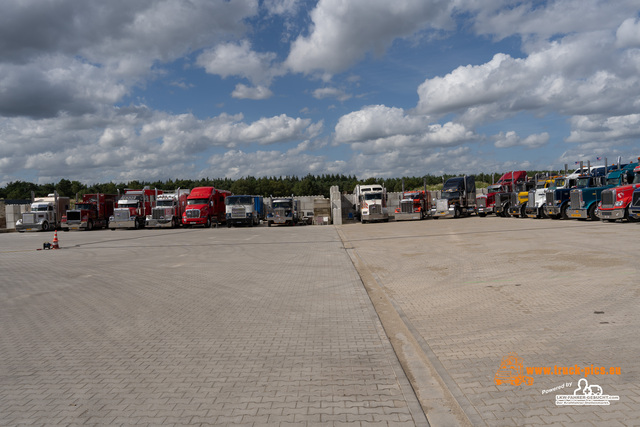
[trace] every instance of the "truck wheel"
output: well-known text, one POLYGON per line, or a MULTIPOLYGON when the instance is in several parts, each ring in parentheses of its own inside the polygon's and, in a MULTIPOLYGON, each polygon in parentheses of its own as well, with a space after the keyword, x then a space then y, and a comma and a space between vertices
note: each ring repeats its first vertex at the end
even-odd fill
POLYGON ((568 219, 568 215, 567 212, 569 205, 567 202, 561 209, 560 218, 560 219, 564 220, 568 219))
POLYGON ((485 213, 478 213, 478 216, 481 217, 485 217, 488 215, 485 213))
POLYGON ((460 208, 456 206, 454 209, 454 216, 452 217, 456 218, 460 218, 461 215, 460 208))
POLYGON ((211 219, 209 218, 208 217, 205 225, 205 228, 210 228, 211 226, 211 219))
POLYGON ((502 216, 506 218, 508 218, 512 215, 509 214, 510 205, 508 202, 504 207, 503 209, 502 216))
POLYGON ((49 225, 47 221, 44 221, 42 225, 42 231, 48 231, 49 229, 49 225))
POLYGON ((138 221, 136 219, 134 222, 134 229, 137 230, 140 228, 140 225, 138 221))
POLYGON ((630 215, 629 206, 625 207, 624 218, 625 219, 629 222, 637 222, 638 220, 630 215))
POLYGON ((93 228, 93 223, 90 219, 90 221, 88 221, 87 226, 87 231, 91 231, 93 228))
POLYGON ((588 214, 589 218, 593 221, 598 221, 598 218, 595 213, 596 204, 594 202, 588 209, 588 214))
POLYGON ((267 224, 268 227, 271 227, 272 223, 272 221, 268 221, 267 224))

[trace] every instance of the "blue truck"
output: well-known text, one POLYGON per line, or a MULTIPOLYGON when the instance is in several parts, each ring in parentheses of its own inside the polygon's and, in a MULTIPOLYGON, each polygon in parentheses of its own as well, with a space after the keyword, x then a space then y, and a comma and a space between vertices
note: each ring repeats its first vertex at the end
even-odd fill
POLYGON ((259 225, 261 220, 265 220, 265 210, 264 201, 262 196, 248 195, 233 195, 225 197, 225 212, 227 225, 228 227, 240 225, 246 225, 251 227, 255 225, 259 225))
POLYGON ((639 188, 635 190, 634 191, 632 197, 632 201, 629 207, 629 216, 634 219, 640 220, 640 188, 639 188))
POLYGON ((570 194, 570 206, 567 212, 568 218, 599 220, 596 211, 598 204, 601 200, 602 191, 611 188, 619 186, 633 179, 634 169, 638 164, 634 163, 608 173, 604 182, 604 185, 596 187, 578 188, 572 190, 570 194))

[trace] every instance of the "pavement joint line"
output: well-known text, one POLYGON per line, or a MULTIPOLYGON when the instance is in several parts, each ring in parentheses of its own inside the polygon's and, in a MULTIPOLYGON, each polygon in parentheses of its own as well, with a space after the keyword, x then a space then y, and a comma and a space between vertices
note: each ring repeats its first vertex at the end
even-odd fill
MULTIPOLYGON (((426 355, 438 374, 441 378, 464 412, 468 419, 472 422, 474 426, 486 424, 474 406, 469 400, 453 378, 449 374, 427 342, 411 322, 402 309, 393 298, 389 297, 391 303, 426 355)), ((372 273, 373 277, 378 283, 382 287, 376 274, 372 273)))
POLYGON ((447 386, 409 328, 403 320, 386 293, 358 255, 356 250, 347 239, 343 232, 337 227, 338 234, 364 286, 390 342, 403 369, 412 386, 429 424, 433 426, 470 426, 474 425, 447 386))

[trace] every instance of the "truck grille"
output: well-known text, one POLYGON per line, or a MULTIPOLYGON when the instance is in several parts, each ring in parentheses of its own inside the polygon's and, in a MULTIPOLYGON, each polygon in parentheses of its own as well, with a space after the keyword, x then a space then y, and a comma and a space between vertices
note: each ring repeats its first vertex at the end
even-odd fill
POLYGON ((279 217, 285 217, 285 209, 283 208, 277 208, 275 209, 274 210, 274 216, 279 217))
POLYGON ((612 208, 614 207, 615 199, 615 190, 605 190, 601 192, 601 197, 602 207, 605 208, 612 208))
POLYGON ((78 210, 68 210, 66 214, 68 222, 69 221, 80 221, 81 219, 81 212, 78 210))
POLYGON ((570 201, 571 209, 578 209, 582 207, 582 191, 577 189, 575 190, 571 190, 570 195, 570 201))
POLYGON ((34 224, 35 222, 35 214, 29 213, 24 213, 22 217, 23 221, 23 223, 28 224, 34 224))
POLYGON ((246 215, 245 212, 245 208, 243 207, 232 207, 232 211, 231 214, 232 218, 239 218, 244 219, 246 215))
POLYGON ((640 191, 636 190, 637 191, 634 191, 632 199, 632 206, 635 207, 640 207, 640 191))
POLYGON ((412 213, 413 211, 413 201, 402 201, 400 206, 401 208, 401 212, 404 213, 412 213))
POLYGON ((189 218, 199 218, 200 216, 200 210, 196 209, 188 209, 186 212, 186 217, 189 218))
POLYGON ((477 198, 476 203, 477 201, 477 207, 480 208, 485 208, 486 206, 487 198, 485 197, 479 197, 481 198, 477 198))
POLYGON ((161 208, 154 208, 152 212, 152 218, 157 220, 161 218, 166 219, 172 216, 171 209, 161 208))
POLYGON ((381 205, 375 204, 373 205, 369 205, 369 214, 381 214, 382 212, 381 205))
POLYGON ((117 221, 124 221, 129 220, 130 216, 129 209, 124 209, 126 210, 115 210, 114 213, 114 219, 117 221))
POLYGON ((535 204, 535 191, 529 191, 528 195, 528 199, 527 206, 530 207, 536 207, 535 204))
POLYGON ((555 205, 555 202, 554 197, 555 191, 550 191, 545 194, 546 199, 546 204, 549 205, 555 205))

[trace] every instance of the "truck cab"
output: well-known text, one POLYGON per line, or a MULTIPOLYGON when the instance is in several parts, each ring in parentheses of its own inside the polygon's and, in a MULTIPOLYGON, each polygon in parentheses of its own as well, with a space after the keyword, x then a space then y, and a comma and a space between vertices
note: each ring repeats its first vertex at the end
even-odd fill
POLYGON ((427 217, 430 213, 431 204, 429 192, 425 191, 406 191, 402 193, 399 207, 395 209, 394 217, 396 221, 409 220, 421 220, 427 217))
POLYGON ((59 197, 57 191, 45 197, 38 198, 32 197, 32 202, 30 206, 30 211, 23 213, 21 218, 16 222, 16 229, 18 232, 31 231, 47 231, 53 229, 58 229, 66 212, 69 207, 70 201, 69 197, 59 197))
POLYGON ((274 224, 279 225, 295 225, 298 223, 299 217, 298 201, 293 198, 293 197, 272 199, 270 209, 267 215, 267 226, 269 227, 274 224))
POLYGON ((151 228, 175 228, 180 226, 183 213, 186 208, 187 198, 190 193, 189 190, 176 189, 176 192, 159 194, 156 200, 156 204, 152 209, 151 215, 146 215, 146 227, 151 228))
POLYGON ((182 223, 186 226, 201 225, 207 228, 213 224, 224 223, 226 220, 224 199, 232 193, 224 190, 218 190, 213 187, 195 187, 191 192, 187 198, 187 206, 185 211, 182 216, 182 223))
POLYGON ((630 207, 634 191, 640 187, 640 168, 639 163, 633 163, 626 166, 621 170, 623 183, 624 184, 603 190, 601 194, 601 200, 596 213, 597 217, 605 221, 613 222, 619 219, 623 219, 631 221, 635 221, 635 217, 630 214, 630 207))
POLYGON ((117 196, 113 194, 105 194, 97 193, 95 194, 86 194, 82 196, 82 202, 76 202, 74 209, 67 210, 66 216, 63 218, 61 226, 63 230, 91 230, 97 228, 107 228, 109 219, 113 215, 114 209, 117 202, 117 196))
MULTIPOLYGON (((553 185, 548 188, 545 194, 546 199, 543 210, 545 215, 553 219, 568 219, 567 211, 569 208, 570 190, 577 185, 579 176, 571 177, 567 176, 556 178, 553 185)), ((596 182, 596 178, 590 175, 585 175, 588 179, 580 181, 584 186, 591 182, 593 186, 596 182)))
POLYGON ((476 200, 477 204, 476 209, 479 216, 483 217, 489 214, 494 213, 500 216, 505 217, 509 215, 509 208, 511 203, 511 199, 509 193, 514 191, 518 184, 527 180, 527 175, 526 171, 513 171, 503 174, 495 184, 488 186, 486 195, 477 196, 476 200))
POLYGON ((386 188, 379 184, 373 184, 369 185, 357 185, 355 189, 357 204, 357 209, 359 213, 361 223, 376 221, 388 222, 389 218, 387 203, 387 197, 386 188))
POLYGON ((525 209, 525 215, 530 218, 545 218, 544 208, 546 201, 546 193, 547 189, 553 186, 555 182, 555 180, 559 176, 555 176, 536 181, 536 188, 529 191, 527 203, 525 209))
POLYGON ((441 193, 441 198, 437 199, 435 205, 431 210, 433 218, 446 217, 451 217, 456 218, 476 212, 476 197, 475 176, 463 176, 448 179, 443 186, 441 193))
POLYGON ((516 218, 526 218, 525 210, 528 199, 528 192, 535 187, 535 181, 531 179, 527 179, 526 181, 518 183, 514 191, 508 193, 509 201, 509 207, 507 210, 509 216, 516 218))
POLYGON ((228 227, 235 225, 247 225, 251 227, 255 225, 259 225, 261 220, 264 219, 264 204, 262 196, 242 195, 235 195, 226 197, 225 202, 226 222, 228 227))
POLYGON ((151 214, 156 202, 156 198, 164 192, 162 190, 152 189, 145 187, 142 189, 125 189, 124 193, 117 202, 117 206, 114 210, 113 216, 109 217, 109 228, 113 230, 120 229, 137 229, 145 227, 146 220, 146 216, 151 214))

